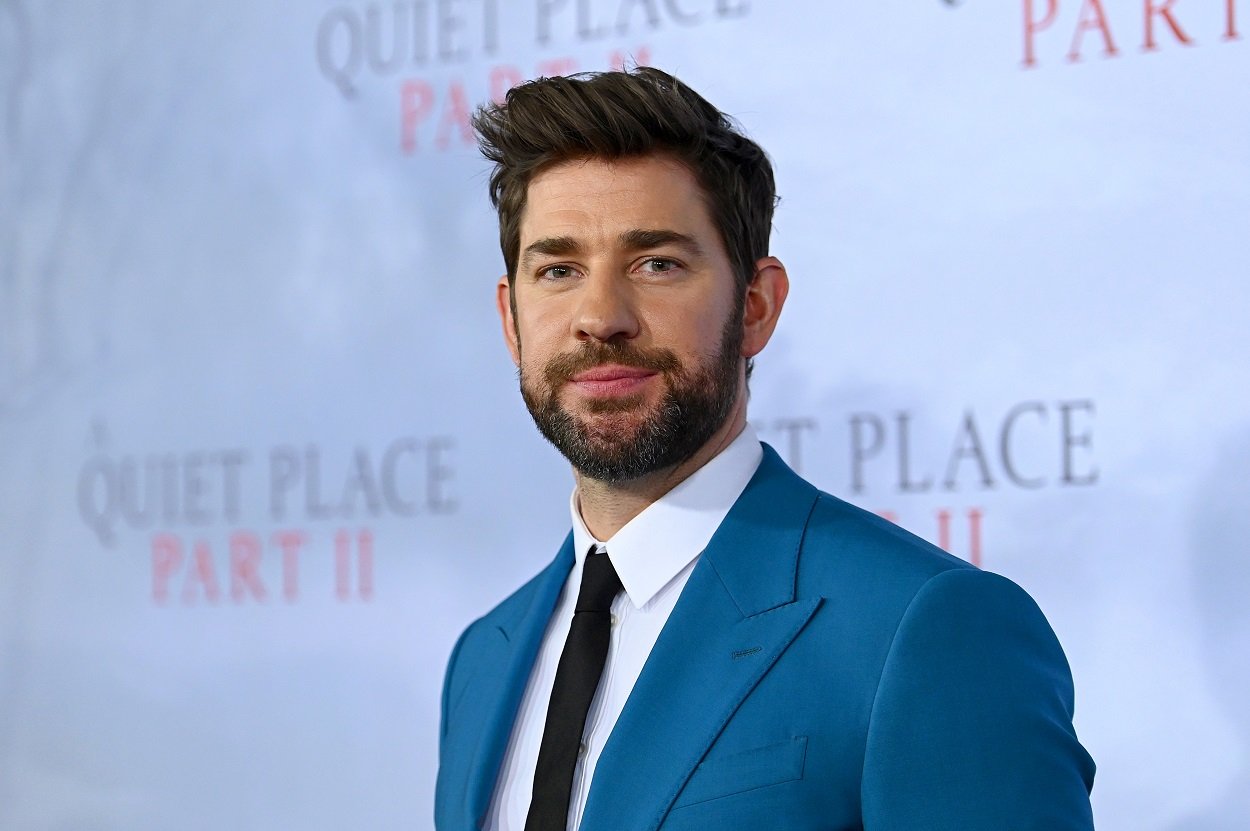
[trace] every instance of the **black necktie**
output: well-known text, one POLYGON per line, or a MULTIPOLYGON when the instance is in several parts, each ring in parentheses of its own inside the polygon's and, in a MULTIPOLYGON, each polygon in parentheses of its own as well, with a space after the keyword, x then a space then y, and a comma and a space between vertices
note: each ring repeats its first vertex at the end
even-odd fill
POLYGON ((610 642, 611 603, 623 586, 606 553, 592 551, 585 560, 575 611, 567 639, 558 664, 538 756, 531 802, 524 831, 566 831, 572 784, 589 709, 603 670, 610 642))

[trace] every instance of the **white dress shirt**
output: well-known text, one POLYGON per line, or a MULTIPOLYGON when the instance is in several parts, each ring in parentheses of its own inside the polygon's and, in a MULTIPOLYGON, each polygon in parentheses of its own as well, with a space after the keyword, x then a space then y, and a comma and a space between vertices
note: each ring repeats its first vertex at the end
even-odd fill
POLYGON ((621 528, 612 538, 603 543, 593 538, 580 516, 576 490, 570 500, 575 560, 545 633, 514 724, 495 789, 486 827, 489 831, 523 831, 531 799, 536 763, 557 666, 570 627, 585 558, 592 547, 604 546, 625 588, 612 604, 612 630, 605 668, 587 717, 580 758, 575 772, 567 828, 578 829, 598 759, 658 637, 704 548, 748 483, 762 459, 762 449, 750 424, 727 448, 621 528))

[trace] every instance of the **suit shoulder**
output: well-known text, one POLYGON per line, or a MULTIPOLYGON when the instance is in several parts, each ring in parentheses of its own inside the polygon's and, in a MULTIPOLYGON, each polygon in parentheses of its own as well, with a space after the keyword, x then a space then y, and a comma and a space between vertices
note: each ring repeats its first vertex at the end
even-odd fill
POLYGON ((820 493, 810 516, 800 559, 800 592, 835 598, 839 612, 862 622, 873 619, 880 628, 881 646, 888 646, 909 622, 923 621, 919 628, 935 627, 934 632, 960 626, 998 628, 1009 620, 1034 637, 1036 650, 1056 655, 1057 641, 1036 602, 1020 587, 1006 577, 983 571, 889 522, 825 493, 820 493))
POLYGON ((969 563, 956 557, 885 519, 823 492, 819 492, 809 519, 803 542, 803 565, 814 576, 845 577, 847 572, 862 579, 888 578, 891 583, 916 591, 933 576, 949 570, 978 570, 969 563))

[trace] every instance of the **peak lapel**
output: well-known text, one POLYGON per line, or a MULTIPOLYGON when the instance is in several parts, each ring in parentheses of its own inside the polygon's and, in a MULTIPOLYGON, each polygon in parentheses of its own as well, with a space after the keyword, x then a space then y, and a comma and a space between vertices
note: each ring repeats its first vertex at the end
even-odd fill
POLYGON ((500 622, 497 629, 499 657, 492 661, 493 671, 479 674, 474 694, 483 702, 489 702, 482 710, 487 713, 481 741, 469 772, 468 813, 481 828, 492 797, 504 753, 511 735, 513 724, 547 625, 574 561, 572 535, 570 532, 555 560, 536 577, 531 600, 514 618, 500 622))
POLYGON ((821 599, 795 602, 797 557, 806 522, 818 492, 788 469, 766 444, 765 456, 754 477, 705 550, 659 638, 598 761, 581 828, 585 831, 653 831, 660 825, 683 786, 738 707, 816 611, 821 599))

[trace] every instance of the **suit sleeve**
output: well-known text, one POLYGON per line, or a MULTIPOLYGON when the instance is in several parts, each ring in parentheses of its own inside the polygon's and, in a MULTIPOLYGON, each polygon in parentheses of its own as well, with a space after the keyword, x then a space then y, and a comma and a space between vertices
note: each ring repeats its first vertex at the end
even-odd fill
POLYGON ((971 569, 955 569, 934 576, 917 593, 900 622, 883 669, 869 724, 861 796, 865 831, 1006 831, 1083 831, 1094 828, 1089 797, 1095 765, 1078 741, 1072 725, 1073 693, 1071 675, 1060 645, 1038 607, 1025 592, 1005 578, 971 569))

